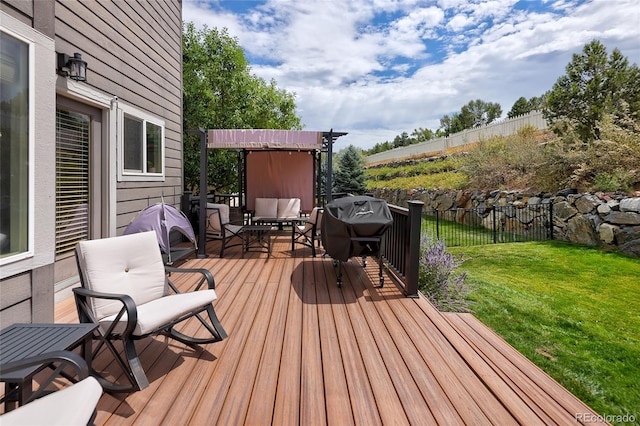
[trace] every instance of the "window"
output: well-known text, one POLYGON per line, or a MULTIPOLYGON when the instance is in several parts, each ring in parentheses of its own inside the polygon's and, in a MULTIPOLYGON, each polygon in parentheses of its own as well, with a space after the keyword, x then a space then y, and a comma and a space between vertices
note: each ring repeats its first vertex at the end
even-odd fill
POLYGON ((0 260, 29 252, 30 230, 31 171, 29 167, 33 136, 31 130, 32 115, 30 85, 30 44, 0 30, 0 101, 1 105, 0 126, 0 260))
POLYGON ((119 175, 119 180, 164 180, 164 121, 127 106, 120 105, 121 112, 120 116, 121 130, 120 162, 119 175))

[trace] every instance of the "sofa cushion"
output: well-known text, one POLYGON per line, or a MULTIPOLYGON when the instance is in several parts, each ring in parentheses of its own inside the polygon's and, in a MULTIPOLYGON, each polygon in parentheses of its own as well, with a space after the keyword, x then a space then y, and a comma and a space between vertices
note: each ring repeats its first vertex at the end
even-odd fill
MULTIPOLYGON (((154 231, 150 231, 116 237, 84 241, 78 243, 76 251, 83 275, 85 287, 91 290, 107 293, 126 294, 132 297, 136 305, 141 305, 164 296, 167 292, 167 287, 165 270, 156 235, 154 231)), ((90 298, 90 303, 95 316, 98 320, 118 312, 122 306, 120 301, 96 298, 90 298)))
POLYGON ((277 217, 281 219, 291 218, 295 218, 299 217, 300 213, 300 198, 279 198, 277 205, 277 217))
POLYGON ((0 417, 0 425, 40 425, 61 426, 93 424, 92 419, 95 408, 103 392, 101 385, 94 377, 88 377, 74 384, 35 400, 14 410, 7 412, 0 417))
POLYGON ((274 218, 278 217, 278 198, 255 198, 255 217, 260 218, 274 218))
MULTIPOLYGON (((133 335, 142 336, 153 332, 172 321, 184 315, 206 306, 216 300, 216 295, 215 290, 211 289, 195 291, 186 293, 174 294, 157 299, 144 304, 137 306, 137 323, 133 335)), ((111 326, 116 314, 103 318, 99 323, 106 329, 111 326)), ((121 319, 118 325, 114 328, 114 332, 123 332, 127 321, 126 313, 121 319)))

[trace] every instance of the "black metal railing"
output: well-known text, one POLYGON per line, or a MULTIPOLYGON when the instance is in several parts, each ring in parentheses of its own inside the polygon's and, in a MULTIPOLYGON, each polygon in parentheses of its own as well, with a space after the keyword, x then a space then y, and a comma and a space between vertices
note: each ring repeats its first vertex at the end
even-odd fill
MULTIPOLYGON (((403 286, 406 297, 418 297, 418 272, 420 243, 422 224, 422 211, 424 203, 420 201, 409 201, 409 208, 388 205, 394 221, 392 227, 385 233, 381 253, 383 259, 403 286)), ((200 198, 188 192, 184 192, 182 199, 182 209, 192 222, 194 230, 198 230, 198 217, 200 198)), ((239 196, 231 194, 208 194, 207 202, 228 204, 232 207, 238 206, 239 196)))
MULTIPOLYGON (((227 194, 211 193, 207 195, 207 203, 225 204, 230 206, 230 218, 233 223, 244 221, 242 207, 240 204, 240 196, 237 194, 227 194)), ((182 210, 191 222, 193 228, 197 232, 199 225, 199 219, 198 212, 200 201, 200 196, 191 194, 190 192, 184 192, 182 196, 181 207, 182 210)))
POLYGON ((430 210, 423 212, 424 230, 435 239, 444 241, 447 246, 464 246, 497 243, 533 241, 541 241, 553 239, 552 203, 546 204, 515 206, 496 206, 479 208, 442 210, 430 210))
POLYGON ((392 205, 389 206, 393 219, 393 223, 390 229, 385 233, 383 242, 382 255, 385 261, 405 288, 405 296, 410 297, 418 297, 418 276, 421 224, 421 212, 424 204, 419 201, 410 201, 408 209, 392 205))

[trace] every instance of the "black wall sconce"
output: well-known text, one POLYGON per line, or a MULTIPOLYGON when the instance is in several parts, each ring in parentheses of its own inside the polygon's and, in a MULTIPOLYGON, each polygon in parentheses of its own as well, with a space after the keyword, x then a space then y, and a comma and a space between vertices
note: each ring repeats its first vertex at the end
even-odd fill
POLYGON ((58 53, 57 56, 57 72, 58 74, 72 79, 78 81, 86 81, 87 66, 87 62, 83 61, 80 53, 75 53, 72 58, 68 54, 58 53))

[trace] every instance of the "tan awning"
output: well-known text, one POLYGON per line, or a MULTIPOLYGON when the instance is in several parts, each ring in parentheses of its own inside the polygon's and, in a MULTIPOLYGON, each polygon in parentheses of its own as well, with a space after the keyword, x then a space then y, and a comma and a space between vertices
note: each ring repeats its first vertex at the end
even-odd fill
POLYGON ((322 132, 311 131, 278 130, 270 129, 209 129, 207 148, 214 149, 245 149, 250 150, 271 149, 294 150, 314 150, 322 148, 322 132))

